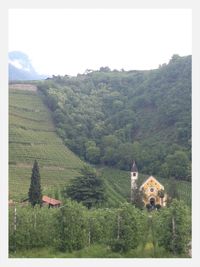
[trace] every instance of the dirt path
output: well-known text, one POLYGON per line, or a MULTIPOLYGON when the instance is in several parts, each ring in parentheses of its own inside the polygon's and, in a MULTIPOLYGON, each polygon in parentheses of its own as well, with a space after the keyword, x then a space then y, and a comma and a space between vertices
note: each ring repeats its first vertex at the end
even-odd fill
POLYGON ((31 84, 19 84, 21 83, 17 84, 17 83, 15 84, 10 84, 9 87, 11 89, 19 90, 30 91, 35 91, 33 92, 37 91, 37 87, 35 85, 31 84))

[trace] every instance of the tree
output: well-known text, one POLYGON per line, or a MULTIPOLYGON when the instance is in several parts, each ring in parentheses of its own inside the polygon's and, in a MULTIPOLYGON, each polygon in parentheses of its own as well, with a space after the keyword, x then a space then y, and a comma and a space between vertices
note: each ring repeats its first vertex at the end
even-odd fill
POLYGON ((96 143, 92 141, 88 141, 85 146, 86 146, 86 156, 85 156, 88 161, 94 164, 95 164, 99 163, 100 157, 100 148, 96 146, 96 143))
POLYGON ((87 233, 86 228, 87 230, 86 212, 86 208, 79 204, 68 200, 65 204, 59 211, 56 215, 56 221, 55 226, 58 232, 57 241, 57 246, 60 251, 67 251, 71 252, 74 250, 78 250, 84 247, 87 243, 87 233))
POLYGON ((186 153, 183 151, 175 151, 175 153, 171 155, 167 156, 166 161, 168 165, 169 173, 172 176, 170 177, 174 177, 177 179, 187 179, 188 172, 189 160, 186 153))
POLYGON ((146 234, 145 230, 146 226, 146 214, 144 217, 144 214, 130 204, 126 203, 125 203, 117 210, 116 217, 116 222, 113 228, 113 230, 114 238, 110 240, 110 244, 112 251, 117 252, 126 252, 130 250, 131 249, 136 249, 139 244, 141 240, 142 236, 146 234))
POLYGON ((179 200, 180 198, 177 188, 177 182, 173 179, 171 179, 169 184, 168 191, 167 203, 169 206, 171 202, 175 199, 179 200))
POLYGON ((42 193, 40 181, 40 177, 39 168, 37 160, 35 160, 34 163, 32 170, 31 181, 29 191, 28 193, 29 201, 33 207, 37 204, 41 205, 42 203, 42 193))
POLYGON ((142 191, 137 187, 138 188, 134 188, 133 191, 133 206, 134 204, 136 208, 142 209, 144 207, 143 196, 143 191, 142 191))
POLYGON ((99 177, 97 175, 96 171, 91 167, 87 165, 83 165, 85 166, 81 169, 81 176, 75 178, 70 186, 68 186, 64 192, 64 196, 66 197, 68 196, 72 199, 78 201, 76 202, 80 202, 88 208, 90 208, 98 204, 101 204, 105 199, 105 193, 103 180, 99 177))
MULTIPOLYGON (((161 199, 162 205, 163 203, 163 199, 165 196, 164 190, 162 189, 161 188, 158 192, 158 195, 161 199)), ((157 209, 159 209, 161 207, 158 203, 157 205, 157 209)))
POLYGON ((107 66, 101 67, 99 71, 93 71, 89 70, 87 74, 80 74, 75 77, 64 77, 56 76, 43 82, 40 86, 41 91, 44 95, 45 102, 53 112, 53 116, 59 136, 63 139, 65 143, 72 151, 93 164, 103 163, 110 166, 115 166, 122 169, 129 169, 130 150, 134 159, 138 162, 138 166, 142 173, 150 173, 157 176, 167 177, 171 176, 183 180, 190 180, 190 173, 189 166, 191 163, 191 96, 191 56, 181 57, 177 55, 173 55, 170 63, 157 70, 145 71, 125 71, 121 72, 111 71, 107 66), (84 147, 86 142, 95 142, 95 146, 84 147))
POLYGON ((187 252, 188 245, 191 240, 191 215, 188 206, 185 205, 184 202, 174 199, 171 204, 170 207, 159 210, 161 211, 157 215, 155 222, 156 231, 157 235, 158 245, 163 246, 166 250, 171 252, 177 255, 183 254, 187 252))

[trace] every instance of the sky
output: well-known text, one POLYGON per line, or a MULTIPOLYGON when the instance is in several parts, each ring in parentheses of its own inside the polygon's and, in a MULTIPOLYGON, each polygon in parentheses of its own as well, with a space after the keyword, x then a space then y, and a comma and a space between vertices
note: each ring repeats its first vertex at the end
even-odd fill
POLYGON ((37 72, 41 74, 54 75, 76 75, 79 73, 83 73, 88 69, 97 70, 101 67, 109 66, 111 70, 115 69, 120 70, 145 70, 158 68, 159 64, 168 63, 173 54, 177 54, 183 56, 192 54, 192 13, 190 9, 9 9, 9 51, 21 51, 27 54, 37 72))

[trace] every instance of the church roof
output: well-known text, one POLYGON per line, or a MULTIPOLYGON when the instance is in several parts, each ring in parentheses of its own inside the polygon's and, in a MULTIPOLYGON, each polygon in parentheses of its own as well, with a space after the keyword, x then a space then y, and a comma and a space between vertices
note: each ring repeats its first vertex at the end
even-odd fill
POLYGON ((156 184, 160 186, 159 187, 163 190, 164 190, 164 187, 155 177, 151 176, 150 177, 146 179, 140 187, 140 191, 147 183, 148 185, 148 183, 153 181, 155 184, 156 186, 156 184))
POLYGON ((138 172, 138 169, 136 165, 135 161, 133 161, 133 166, 132 164, 131 172, 138 172))

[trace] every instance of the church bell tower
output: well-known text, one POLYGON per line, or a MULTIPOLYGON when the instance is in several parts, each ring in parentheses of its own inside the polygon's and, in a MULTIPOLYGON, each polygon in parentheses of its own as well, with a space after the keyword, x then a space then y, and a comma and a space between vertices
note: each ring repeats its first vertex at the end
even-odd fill
POLYGON ((135 161, 133 161, 133 164, 131 170, 131 202, 133 202, 134 198, 134 191, 137 187, 138 171, 135 161))

